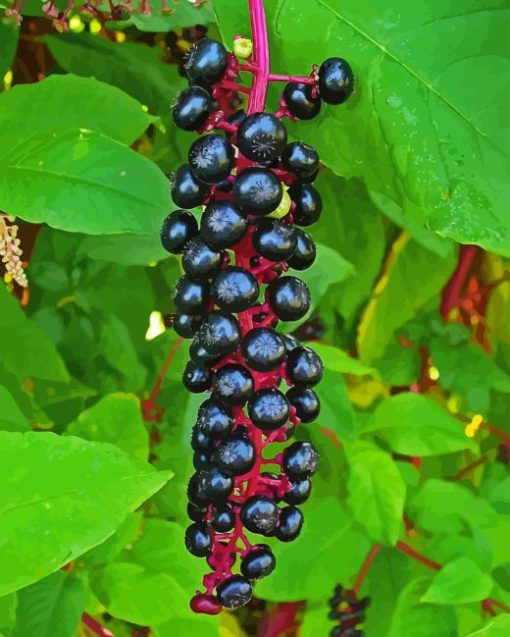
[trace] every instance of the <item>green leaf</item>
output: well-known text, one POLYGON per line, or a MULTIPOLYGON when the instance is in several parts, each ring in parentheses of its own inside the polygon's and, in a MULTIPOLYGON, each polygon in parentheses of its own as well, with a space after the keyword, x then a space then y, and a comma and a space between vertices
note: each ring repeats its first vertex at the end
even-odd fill
POLYGON ((0 483, 6 487, 0 495, 0 536, 4 539, 0 549, 0 595, 19 589, 51 573, 110 536, 128 514, 165 484, 171 475, 168 471, 158 472, 150 465, 132 458, 112 445, 87 441, 72 437, 60 437, 53 434, 29 432, 25 434, 0 432, 0 483))
POLYGON ((28 423, 26 418, 11 394, 4 386, 0 385, 0 428, 5 431, 17 431, 22 432, 29 429, 28 423))
MULTIPOLYGON (((6 19, 2 13, 0 16, 0 82, 3 82, 4 74, 10 69, 15 57, 19 34, 19 27, 12 18, 6 19)), ((0 84, 0 89, 3 88, 0 84)))
MULTIPOLYGON (((287 0, 282 3, 269 3, 267 8, 273 72, 308 73, 311 64, 339 54, 350 62, 356 76, 356 92, 344 106, 325 108, 313 126, 301 121, 295 125, 296 135, 315 146, 323 162, 339 174, 348 177, 363 177, 369 189, 384 196, 402 210, 404 217, 462 243, 476 243, 492 251, 509 255, 508 176, 508 81, 508 55, 505 4, 502 0, 450 4, 436 0, 418 5, 401 2, 397 5, 375 6, 373 0, 348 0, 340 5, 336 0, 312 0, 304 6, 302 0, 287 0), (478 91, 473 91, 469 80, 472 76, 479 78, 478 91)), ((227 42, 237 33, 249 34, 247 10, 244 5, 233 8, 230 0, 216 0, 214 6, 222 32, 227 42)))
POLYGON ((112 443, 133 456, 142 460, 147 460, 149 447, 148 438, 148 432, 142 418, 140 402, 136 395, 118 392, 104 397, 92 407, 82 412, 75 421, 68 426, 67 433, 71 435, 79 436, 87 440, 112 443))
POLYGON ((507 637, 510 629, 510 616, 507 614, 501 614, 494 618, 483 628, 471 633, 466 637, 507 637))
POLYGON ((80 557, 79 562, 80 566, 83 564, 88 568, 104 564, 115 560, 126 546, 134 541, 139 534, 143 516, 142 511, 136 511, 129 514, 112 535, 102 543, 89 551, 80 557))
POLYGON ((401 524, 406 493, 406 486, 391 456, 370 443, 358 441, 346 446, 346 455, 349 466, 349 476, 347 482, 347 486, 349 494, 348 502, 355 518, 367 531, 370 536, 378 542, 389 544, 396 544, 401 524))
POLYGON ((300 637, 315 637, 318 635, 328 635, 335 624, 333 622, 328 616, 331 610, 328 603, 324 600, 323 601, 314 603, 307 603, 302 622, 300 626, 299 633, 300 637))
MULTIPOLYGON (((203 616, 197 617, 196 615, 187 619, 177 618, 173 618, 169 621, 158 626, 154 626, 153 632, 155 637, 214 637, 223 636, 223 630, 218 633, 218 620, 215 616, 208 619, 203 616)), ((233 633, 225 633, 225 637, 231 637, 233 633)))
POLYGON ((0 597, 0 631, 4 631, 9 634, 16 620, 16 610, 18 602, 18 598, 17 593, 14 592, 0 597))
POLYGON ((95 593, 111 615, 141 625, 155 625, 160 624, 174 617, 191 616, 191 612, 188 608, 189 600, 177 579, 167 574, 146 569, 141 565, 129 562, 114 562, 94 572, 91 576, 91 584, 95 593))
POLYGON ((419 578, 410 581, 399 596, 398 603, 392 618, 391 629, 387 637, 431 637, 457 637, 456 619, 454 609, 447 607, 438 607, 432 604, 421 603, 421 598, 426 588, 430 578, 419 578))
POLYGON ((412 498, 409 505, 411 515, 417 526, 433 533, 461 533, 465 531, 466 526, 474 529, 492 524, 496 517, 496 513, 485 500, 475 495, 472 491, 462 484, 433 478, 429 478, 422 485, 420 489, 412 498))
POLYGON ((100 38, 87 33, 81 34, 63 34, 46 36, 45 41, 52 55, 65 71, 87 77, 94 76, 98 79, 121 89, 155 112, 168 106, 180 90, 185 87, 185 79, 178 75, 177 65, 162 64, 161 48, 134 42, 114 43, 105 38, 100 38))
POLYGON ((34 134, 24 139, 24 144, 10 150, 0 158, 0 207, 13 214, 33 223, 44 222, 62 230, 94 234, 110 234, 129 232, 144 234, 156 233, 169 205, 168 181, 153 163, 112 139, 89 130, 82 129, 57 133, 51 136, 34 134), (107 171, 100 167, 106 162, 113 169, 107 171))
POLYGON ((73 637, 76 632, 85 603, 85 589, 82 581, 72 577, 62 571, 58 571, 20 591, 18 597, 17 620, 12 633, 12 637, 32 637, 36 635, 40 637, 73 637))
POLYGON ((463 424, 452 416, 432 399, 419 394, 408 392, 403 392, 386 399, 379 403, 367 427, 363 430, 363 434, 374 434, 384 439, 394 452, 414 456, 429 456, 460 451, 466 449, 476 451, 477 445, 465 436, 463 424))
POLYGON ((443 567, 435 576, 420 601, 436 604, 461 604, 480 601, 488 597, 493 585, 490 576, 482 572, 477 564, 465 557, 461 557, 443 566, 443 567))
POLYGON ((309 345, 322 359, 325 368, 333 372, 363 376, 364 375, 374 375, 374 369, 366 366, 356 359, 350 356, 345 352, 335 347, 326 344, 314 342, 309 345))
POLYGON ((321 402, 321 410, 319 420, 320 424, 336 433, 341 438, 345 437, 352 438, 356 430, 356 416, 348 394, 346 385, 344 379, 336 372, 331 371, 326 368, 320 384, 315 388, 321 402))
POLYGON ((162 247, 159 234, 155 233, 151 235, 138 235, 126 234, 103 236, 87 236, 79 243, 78 254, 96 260, 101 260, 122 265, 148 265, 171 257, 167 251, 162 247))
POLYGON ((135 13, 129 16, 128 20, 120 21, 113 21, 107 22, 107 27, 113 29, 122 29, 130 26, 134 26, 139 30, 143 32, 167 32, 194 25, 207 25, 214 21, 214 15, 209 2, 202 5, 194 5, 188 2, 185 3, 174 0, 166 3, 167 10, 162 12, 163 4, 162 0, 153 0, 151 3, 152 11, 148 16, 141 13, 135 13))
MULTIPOLYGON (((115 87, 92 78, 84 78, 71 75, 53 75, 43 81, 32 84, 18 84, 0 95, 0 108, 2 115, 0 122, 0 137, 2 141, 1 156, 12 151, 19 146, 27 152, 30 148, 29 144, 32 136, 44 136, 49 139, 54 134, 58 134, 70 129, 85 129, 100 133, 128 145, 141 135, 153 120, 142 108, 141 104, 115 87)), ((108 165, 103 160, 102 170, 108 165)))
POLYGON ((8 293, 4 286, 0 286, 0 350, 2 354, 0 362, 0 366, 21 380, 28 377, 38 379, 68 383, 70 379, 68 372, 54 345, 49 340, 39 326, 28 318, 20 307, 16 298, 8 293))
POLYGON ((307 600, 320 600, 330 597, 334 586, 339 582, 349 581, 358 571, 369 549, 369 541, 359 528, 353 524, 353 520, 338 498, 330 496, 319 497, 312 491, 311 499, 302 507, 306 520, 298 541, 289 544, 275 543, 274 550, 278 566, 271 576, 260 581, 257 585, 257 596, 275 602, 307 600))
POLYGON ((402 233, 392 247, 392 251, 387 263, 386 270, 380 280, 358 326, 358 346, 359 356, 362 362, 369 364, 383 355, 386 348, 392 340, 395 331, 414 316, 419 308, 436 295, 449 277, 454 267, 454 256, 452 250, 447 258, 442 258, 426 249, 410 238, 408 234, 402 233))

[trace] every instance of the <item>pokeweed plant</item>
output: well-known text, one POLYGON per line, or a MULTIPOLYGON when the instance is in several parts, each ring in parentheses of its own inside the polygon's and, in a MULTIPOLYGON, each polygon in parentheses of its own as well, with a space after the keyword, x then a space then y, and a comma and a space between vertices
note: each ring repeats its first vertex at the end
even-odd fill
POLYGON ((249 0, 253 41, 238 37, 233 48, 244 60, 242 64, 220 43, 205 37, 191 47, 184 67, 190 86, 178 95, 172 112, 175 125, 187 131, 208 132, 190 145, 189 162, 178 169, 171 188, 174 203, 188 208, 205 205, 199 228, 194 216, 185 208, 171 212, 161 229, 162 244, 169 252, 182 255, 183 276, 177 284, 174 299, 178 311, 173 320, 176 333, 192 340, 183 380, 187 390, 200 393, 211 389, 211 397, 202 404, 191 437, 196 473, 190 478, 188 514, 193 522, 186 530, 186 546, 193 555, 206 558, 213 572, 204 576, 205 593, 199 593, 190 601, 193 611, 210 614, 247 605, 252 596, 252 582, 272 573, 276 558, 266 544, 251 544, 244 531, 277 538, 286 543, 299 537, 304 517, 297 505, 304 503, 311 493, 310 477, 317 469, 318 453, 312 444, 302 441, 292 443, 273 458, 263 454, 272 443, 288 441, 298 424, 313 422, 319 415, 320 401, 313 388, 321 380, 324 368, 319 356, 290 335, 280 335, 275 329, 277 323, 303 319, 310 307, 310 291, 304 282, 294 275, 280 276, 290 268, 300 271, 311 267, 317 255, 312 237, 299 227, 309 227, 321 217, 322 199, 312 184, 319 170, 319 156, 313 147, 298 141, 288 144, 283 118, 310 120, 320 113, 321 101, 335 105, 345 102, 355 88, 351 66, 341 58, 329 58, 305 77, 271 74, 263 0, 249 0), (265 110, 268 82, 286 82, 279 109, 274 115, 265 110), (234 110, 232 102, 236 93, 248 93, 247 110, 234 110), (241 69, 253 75, 251 88, 236 83, 241 69), (239 556, 241 575, 231 571, 239 556), (277 473, 263 470, 270 464, 278 467, 277 473), (226 131, 224 136, 209 132, 215 129, 226 131), (282 383, 291 389, 281 391, 282 383))

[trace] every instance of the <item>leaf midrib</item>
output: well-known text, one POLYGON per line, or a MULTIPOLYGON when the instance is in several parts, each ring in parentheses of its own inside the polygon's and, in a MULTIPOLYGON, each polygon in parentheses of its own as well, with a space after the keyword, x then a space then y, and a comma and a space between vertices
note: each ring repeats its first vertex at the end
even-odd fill
POLYGON ((428 90, 449 107, 479 135, 483 137, 496 149, 501 153, 501 150, 492 141, 485 132, 478 128, 474 122, 466 115, 453 103, 448 98, 442 94, 424 78, 420 75, 410 66, 384 45, 380 43, 370 35, 336 10, 331 7, 326 0, 317 0, 315 1, 329 11, 338 19, 346 24, 362 37, 373 45, 387 57, 399 65, 428 90))

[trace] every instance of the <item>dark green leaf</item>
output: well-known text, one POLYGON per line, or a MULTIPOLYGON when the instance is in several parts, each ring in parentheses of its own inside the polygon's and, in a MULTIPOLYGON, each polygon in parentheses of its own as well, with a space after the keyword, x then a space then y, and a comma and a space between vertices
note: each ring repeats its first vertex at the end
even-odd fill
POLYGON ((2 11, 0 15, 0 82, 3 82, 4 75, 10 68, 14 60, 15 55, 18 42, 19 32, 19 27, 13 18, 5 18, 2 11))
POLYGON ((9 391, 4 386, 0 385, 0 429, 4 431, 17 431, 21 432, 26 431, 29 427, 25 416, 9 391))
POLYGON ((420 601, 436 604, 461 604, 483 600, 488 597, 493 585, 491 578, 480 570, 477 564, 464 556, 445 565, 435 576, 420 601))
POLYGON ((152 10, 149 16, 141 13, 135 13, 129 16, 128 20, 117 22, 107 22, 108 27, 114 29, 124 28, 130 26, 134 26, 139 30, 143 32, 166 32, 176 30, 183 27, 188 27, 196 25, 206 25, 214 21, 214 16, 209 2, 199 6, 194 6, 192 3, 173 0, 165 2, 166 10, 163 10, 163 4, 162 0, 153 0, 151 3, 152 10))
POLYGON ((483 628, 469 634, 465 637, 507 637, 510 626, 510 616, 507 614, 501 614, 494 618, 483 628))

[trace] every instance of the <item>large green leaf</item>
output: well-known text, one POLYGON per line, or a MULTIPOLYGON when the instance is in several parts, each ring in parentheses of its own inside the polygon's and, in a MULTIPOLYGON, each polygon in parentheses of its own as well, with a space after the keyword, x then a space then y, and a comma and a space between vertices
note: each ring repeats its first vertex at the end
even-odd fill
POLYGON ((347 483, 349 494, 348 502, 356 520, 365 528, 370 536, 378 542, 393 544, 397 541, 401 524, 406 493, 406 486, 391 456, 373 445, 362 441, 357 441, 346 446, 346 453, 349 466, 349 475, 347 483))
POLYGON ((378 405, 368 425, 363 431, 383 438, 394 452, 414 456, 428 456, 454 452, 466 449, 476 451, 477 447, 475 443, 464 435, 464 428, 461 422, 456 419, 430 398, 422 395, 409 392, 403 392, 384 400, 378 405))
POLYGON ((431 637, 457 637, 457 629, 454 609, 449 607, 438 607, 432 604, 422 603, 421 598, 431 578, 419 578, 411 580, 400 594, 396 608, 392 618, 391 629, 387 637, 431 637))
POLYGON ((150 465, 132 458, 112 445, 86 441, 73 437, 60 437, 50 433, 18 433, 0 432, 0 482, 4 488, 0 495, 0 534, 2 541, 0 548, 0 595, 24 587, 54 571, 110 536, 128 514, 161 487, 170 477, 170 472, 158 472, 150 465))
POLYGON ((454 256, 452 251, 445 257, 441 257, 425 248, 411 238, 404 232, 394 244, 384 272, 358 326, 358 338, 357 342, 360 359, 365 363, 369 364, 381 357, 393 338, 395 330, 411 319, 422 306, 437 294, 448 279, 454 266, 454 256))
POLYGON ((443 567, 435 576, 421 599, 424 602, 429 602, 435 604, 461 604, 479 601, 487 598, 493 586, 490 576, 482 572, 476 563, 466 557, 461 557, 443 566, 443 567))
POLYGON ((0 385, 0 429, 4 431, 26 431, 29 427, 25 416, 9 391, 4 386, 0 385))
POLYGON ((507 637, 510 627, 510 616, 507 614, 501 614, 494 618, 483 628, 471 633, 466 637, 507 637))
POLYGON ((12 637, 32 637, 36 635, 42 637, 74 637, 85 605, 85 589, 82 581, 72 577, 62 571, 58 571, 20 591, 18 597, 17 620, 12 632, 12 637))
POLYGON ((326 368, 321 382, 315 389, 321 402, 321 410, 319 420, 320 425, 335 432, 341 438, 345 437, 352 438, 356 429, 356 418, 354 410, 348 394, 345 382, 341 375, 326 368))
MULTIPOLYGON (((463 0, 454 4, 433 0, 429 2, 383 5, 373 0, 313 0, 304 4, 301 0, 267 3, 273 72, 307 73, 312 63, 320 64, 326 57, 340 55, 350 61, 357 77, 357 91, 345 106, 325 108, 315 124, 299 123, 296 128, 298 135, 317 146, 323 161, 338 173, 348 177, 362 176, 371 190, 381 195, 402 211, 401 215, 461 242, 479 244, 493 251, 509 254, 508 169, 508 56, 505 0, 463 0)), ((246 6, 239 3, 234 8, 229 0, 216 0, 214 4, 220 27, 227 42, 237 33, 249 34, 246 6)))
POLYGON ((14 19, 8 19, 4 18, 3 11, 0 15, 0 89, 5 74, 9 69, 14 59, 18 42, 19 32, 19 26, 15 23, 14 19))
POLYGON ((171 0, 165 3, 166 10, 163 10, 164 3, 160 0, 153 0, 151 3, 152 12, 147 16, 142 13, 134 13, 126 20, 122 21, 108 22, 108 27, 118 29, 130 26, 134 26, 139 30, 143 32, 166 32, 176 30, 183 27, 188 27, 201 24, 206 25, 214 21, 214 16, 209 2, 195 5, 189 2, 184 2, 177 0, 171 0))
POLYGON ((142 418, 140 402, 136 395, 118 392, 104 397, 92 407, 82 412, 75 421, 68 426, 67 433, 81 437, 87 440, 112 443, 136 458, 146 460, 148 455, 148 432, 142 418))
POLYGON ((312 343, 310 346, 321 358, 324 364, 325 369, 335 372, 362 376, 375 374, 373 368, 368 367, 342 350, 324 343, 312 343))
POLYGON ((168 108, 175 96, 185 85, 184 79, 179 76, 176 65, 162 64, 160 47, 150 47, 141 43, 125 42, 117 45, 105 38, 98 38, 86 33, 82 34, 63 34, 46 36, 45 41, 52 55, 63 69, 70 73, 88 77, 93 76, 102 81, 118 87, 155 111, 164 107, 168 108))
POLYGON ((29 319, 20 307, 16 298, 8 293, 4 286, 0 284, 0 349, 1 353, 0 366, 20 380, 29 377, 43 380, 63 382, 69 382, 69 376, 64 363, 56 351, 55 347, 37 324, 29 319))

